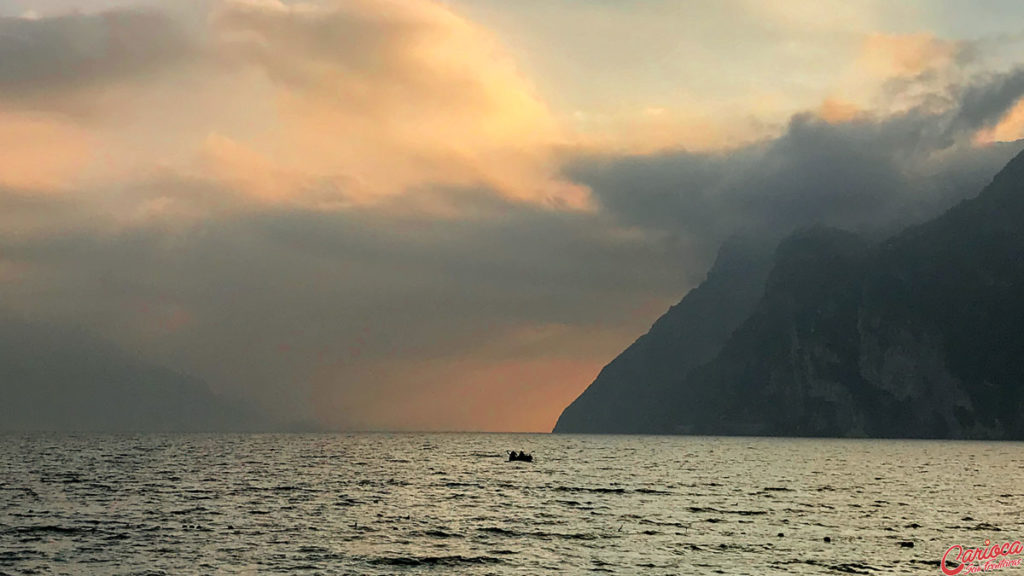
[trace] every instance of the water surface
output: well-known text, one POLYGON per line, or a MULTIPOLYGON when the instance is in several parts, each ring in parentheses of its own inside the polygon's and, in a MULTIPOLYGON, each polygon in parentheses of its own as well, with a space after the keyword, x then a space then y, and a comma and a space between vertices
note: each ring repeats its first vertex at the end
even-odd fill
POLYGON ((0 574, 595 574, 940 574, 938 562, 950 545, 1012 541, 1024 538, 1024 443, 600 436, 461 434, 343 435, 0 435, 0 574), (506 463, 506 449, 525 449, 535 454, 534 463, 506 463))

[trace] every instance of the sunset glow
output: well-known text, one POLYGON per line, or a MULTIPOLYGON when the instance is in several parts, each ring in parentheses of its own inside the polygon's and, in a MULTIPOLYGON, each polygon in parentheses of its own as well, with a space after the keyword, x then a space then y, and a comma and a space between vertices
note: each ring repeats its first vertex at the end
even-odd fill
POLYGON ((312 421, 331 429, 546 430, 607 363, 703 277, 719 244, 737 230, 825 222, 865 228, 925 213, 956 195, 945 182, 973 183, 1008 155, 998 144, 1024 137, 1024 76, 1017 65, 1016 5, 960 21, 968 5, 924 2, 774 2, 643 3, 434 0, 192 0, 185 2, 70 0, 0 0, 0 299, 4 317, 77 328, 153 363, 201 378, 216 392, 268 409, 284 421, 312 421), (821 189, 847 203, 836 209, 814 200, 821 189), (910 174, 930 183, 904 198, 910 174))

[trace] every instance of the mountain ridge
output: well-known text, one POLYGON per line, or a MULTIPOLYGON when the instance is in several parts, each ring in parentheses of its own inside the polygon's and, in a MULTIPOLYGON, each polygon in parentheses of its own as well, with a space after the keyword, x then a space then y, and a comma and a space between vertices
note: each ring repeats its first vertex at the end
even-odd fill
POLYGON ((201 379, 147 362, 89 333, 70 327, 3 319, 0 325, 0 430, 11 432, 245 432, 278 428, 257 408, 213 393, 201 379))
MULTIPOLYGON (((1019 223, 1024 221, 1024 152, 1010 161, 977 196, 963 201, 932 220, 913 226, 880 243, 870 243, 850 233, 822 228, 805 229, 779 243, 763 290, 748 316, 723 341, 715 356, 679 375, 659 401, 667 414, 646 432, 736 435, 1024 439, 1024 237, 1019 223)), ((686 342, 659 342, 662 349, 685 348, 686 342)), ((555 432, 583 431, 570 425, 556 426, 555 432)), ((620 379, 614 385, 627 390, 636 384, 620 379)))

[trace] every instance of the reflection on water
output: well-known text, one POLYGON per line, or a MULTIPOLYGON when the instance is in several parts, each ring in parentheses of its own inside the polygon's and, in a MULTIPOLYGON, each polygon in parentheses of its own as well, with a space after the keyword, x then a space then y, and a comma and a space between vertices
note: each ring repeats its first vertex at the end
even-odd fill
POLYGON ((979 546, 1023 538, 1024 444, 1010 443, 471 434, 364 435, 7 435, 0 438, 0 573, 133 574, 535 574, 540 573, 689 574, 941 573, 937 562, 951 545, 979 546), (507 462, 506 449, 533 452, 534 463, 507 462))

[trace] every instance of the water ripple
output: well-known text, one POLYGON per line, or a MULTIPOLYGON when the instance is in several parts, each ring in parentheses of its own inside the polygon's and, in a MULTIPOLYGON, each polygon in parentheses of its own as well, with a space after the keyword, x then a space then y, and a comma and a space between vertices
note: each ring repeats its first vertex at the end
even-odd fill
POLYGON ((1021 495, 1018 474, 1024 463, 1024 445, 1013 443, 915 442, 467 434, 341 435, 0 435, 0 574, 145 575, 174 574, 576 574, 821 574, 935 574, 941 554, 954 543, 972 546, 1021 538, 1024 522, 1015 501, 1021 495), (534 463, 507 463, 506 448, 534 452, 534 463))

